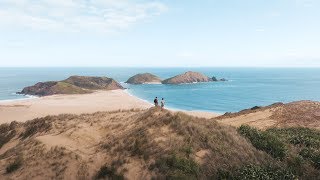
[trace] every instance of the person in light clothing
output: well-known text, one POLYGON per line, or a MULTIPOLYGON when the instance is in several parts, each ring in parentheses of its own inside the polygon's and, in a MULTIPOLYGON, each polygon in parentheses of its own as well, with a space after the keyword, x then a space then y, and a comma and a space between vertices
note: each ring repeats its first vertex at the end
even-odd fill
POLYGON ((165 105, 165 101, 164 98, 162 98, 161 103, 161 109, 163 109, 165 105))

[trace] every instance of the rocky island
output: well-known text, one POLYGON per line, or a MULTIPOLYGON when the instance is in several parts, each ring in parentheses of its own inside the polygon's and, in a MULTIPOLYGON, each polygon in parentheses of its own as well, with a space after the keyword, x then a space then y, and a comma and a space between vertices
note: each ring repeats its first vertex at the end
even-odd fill
POLYGON ((180 84, 187 83, 204 82, 208 82, 217 81, 217 79, 215 77, 211 78, 202 74, 198 72, 195 72, 189 71, 184 73, 167 79, 161 82, 164 84, 180 84))
POLYGON ((114 79, 106 77, 100 77, 80 76, 72 76, 62 81, 56 81, 40 82, 32 86, 26 87, 20 92, 18 92, 19 94, 32 95, 41 96, 45 96, 57 94, 81 94, 92 93, 94 89, 95 90, 108 90, 123 89, 123 87, 117 82, 114 79))
POLYGON ((161 83, 162 80, 158 77, 150 73, 144 73, 142 74, 137 74, 129 78, 126 82, 126 83, 131 84, 146 84, 161 83))

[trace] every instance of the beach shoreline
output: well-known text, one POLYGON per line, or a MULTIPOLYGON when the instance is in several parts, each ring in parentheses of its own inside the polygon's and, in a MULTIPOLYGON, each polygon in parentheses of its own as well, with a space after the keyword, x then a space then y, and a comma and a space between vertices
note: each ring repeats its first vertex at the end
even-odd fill
POLYGON ((23 95, 23 97, 19 98, 12 99, 8 99, 0 100, 0 104, 4 103, 17 102, 27 100, 40 98, 41 97, 30 95, 23 95))
MULTIPOLYGON (((201 117, 210 118, 216 117, 225 114, 221 112, 206 111, 204 110, 188 110, 176 108, 168 106, 166 106, 166 110, 167 109, 171 111, 178 112, 182 112, 187 113, 187 114, 201 117)), ((131 96, 139 99, 153 106, 153 103, 150 102, 146 100, 134 95, 128 91, 128 89, 123 90, 131 96)))
MULTIPOLYGON (((97 91, 93 93, 87 94, 61 95, 55 95, 35 98, 31 98, 12 100, 6 102, 0 101, 0 124, 13 122, 11 121, 25 122, 25 121, 43 117, 50 115, 69 114, 79 114, 94 113, 100 111, 115 111, 121 109, 125 110, 130 109, 147 109, 153 106, 153 104, 147 101, 135 96, 131 94, 126 90, 113 90, 111 91, 97 91)), ((196 111, 174 110, 168 109, 175 112, 177 111, 181 111, 187 114, 199 117, 207 118, 211 118, 219 116, 221 114, 206 112, 196 111)))

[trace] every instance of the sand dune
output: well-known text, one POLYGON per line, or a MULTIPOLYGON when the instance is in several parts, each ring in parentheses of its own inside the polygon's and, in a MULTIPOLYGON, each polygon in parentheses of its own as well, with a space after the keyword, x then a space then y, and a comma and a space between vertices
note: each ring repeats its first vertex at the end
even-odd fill
POLYGON ((50 116, 21 123, 2 126, 2 133, 7 137, 2 148, 0 148, 0 179, 69 179, 93 179, 103 172, 101 168, 107 166, 110 171, 106 174, 101 174, 110 178, 118 174, 129 179, 163 179, 172 175, 184 177, 191 176, 193 180, 198 173, 198 163, 203 170, 201 177, 209 177, 215 174, 217 170, 228 162, 230 168, 242 166, 247 163, 262 164, 265 160, 273 161, 267 154, 257 150, 241 136, 237 134, 234 128, 222 126, 211 120, 192 117, 181 113, 176 113, 165 110, 161 111, 158 107, 147 110, 130 110, 107 112, 99 112, 92 114, 50 116), (165 170, 168 172, 162 172, 161 167, 158 163, 166 158, 173 158, 173 154, 179 155, 179 159, 172 159, 178 162, 190 164, 190 169, 182 174, 173 169, 165 170), (6 168, 11 162, 20 161, 19 168, 12 173, 6 173, 6 168), (229 147, 227 153, 223 146, 229 147), (192 145, 192 150, 185 149, 192 145), (8 136, 11 132, 14 136, 8 136))
POLYGON ((261 129, 265 129, 273 127, 304 127, 320 129, 320 102, 310 101, 298 101, 285 104, 281 103, 277 103, 272 105, 251 110, 250 109, 241 111, 240 112, 228 114, 214 118, 216 120, 219 122, 237 127, 242 126, 240 125, 245 124, 261 129))
MULTIPOLYGON (((279 161, 260 149, 256 148, 233 127, 221 123, 236 125, 232 122, 260 125, 267 118, 273 119, 279 122, 289 117, 286 113, 289 109, 298 107, 302 105, 312 107, 306 107, 307 111, 290 113, 290 117, 298 116, 305 117, 305 112, 318 111, 319 104, 312 102, 298 102, 287 105, 280 105, 226 115, 214 119, 196 118, 180 112, 175 112, 153 108, 142 110, 137 109, 112 111, 78 115, 66 114, 55 116, 50 116, 21 123, 4 124, 0 126, 0 134, 2 138, 0 142, 0 179, 105 179, 125 178, 130 179, 164 179, 172 177, 183 179, 218 179, 221 169, 229 173, 238 173, 235 169, 243 168, 248 164, 253 164, 257 167, 263 168, 270 164, 286 167, 286 161, 279 161), (8 167, 14 166, 13 171, 8 173, 8 167)), ((306 179, 312 179, 319 177, 319 173, 312 165, 307 163, 305 167, 309 170, 305 171, 306 179)), ((314 122, 313 116, 311 119, 303 118, 302 120, 309 122, 314 122)), ((262 124, 261 128, 266 126, 262 124)))

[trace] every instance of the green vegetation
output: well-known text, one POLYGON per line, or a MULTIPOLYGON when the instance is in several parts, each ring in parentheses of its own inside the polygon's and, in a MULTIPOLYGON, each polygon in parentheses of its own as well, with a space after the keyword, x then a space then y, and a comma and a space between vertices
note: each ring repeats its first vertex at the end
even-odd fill
POLYGON ((117 173, 115 168, 114 167, 102 166, 98 172, 95 179, 106 179, 119 180, 123 180, 124 178, 122 174, 119 174, 117 173))
POLYGON ((320 153, 319 149, 315 150, 317 149, 309 148, 303 148, 300 152, 299 154, 305 159, 310 160, 314 166, 318 169, 320 169, 320 153))
POLYGON ((320 146, 320 132, 317 130, 310 129, 308 128, 297 127, 295 128, 283 128, 285 129, 274 128, 268 129, 267 132, 275 135, 280 139, 291 144, 295 145, 310 147, 315 148, 319 148, 320 146))
POLYGON ((320 131, 307 128, 303 128, 299 127, 298 128, 294 128, 278 129, 274 128, 267 130, 267 133, 273 134, 278 137, 282 141, 287 143, 293 145, 292 151, 297 151, 301 157, 305 160, 310 161, 313 166, 318 169, 320 169, 320 131))
POLYGON ((243 125, 239 127, 238 132, 242 135, 249 139, 251 142, 257 149, 262 150, 266 152, 272 156, 272 157, 277 158, 283 159, 286 155, 286 151, 287 151, 285 144, 282 142, 275 136, 274 135, 264 131, 260 131, 256 129, 246 125, 243 125))
POLYGON ((21 167, 22 165, 22 158, 19 157, 16 159, 6 167, 6 173, 11 173, 15 171, 21 167))
POLYGON ((86 90, 85 90, 80 87, 75 86, 75 85, 64 82, 57 82, 57 84, 52 88, 56 95, 57 94, 82 94, 89 93, 92 91, 86 90))
POLYGON ((238 128, 238 132, 242 135, 246 137, 256 148, 264 151, 272 156, 276 158, 280 158, 281 162, 288 172, 293 172, 296 176, 300 176, 304 179, 311 179, 315 176, 320 176, 320 171, 319 173, 320 165, 320 133, 318 130, 306 128, 297 127, 293 128, 272 128, 265 131, 261 131, 251 127, 244 125, 238 128))
POLYGON ((217 176, 213 179, 236 180, 249 180, 253 179, 258 180, 287 180, 296 179, 296 176, 291 172, 283 168, 276 166, 262 166, 252 165, 248 165, 232 171, 226 171, 220 170, 217 174, 217 176))
POLYGON ((278 180, 295 179, 295 175, 293 175, 293 173, 285 169, 279 167, 269 166, 264 167, 251 165, 249 165, 240 169, 236 172, 236 176, 237 175, 235 179, 243 180, 244 179, 248 179, 265 180, 270 179, 268 180, 275 179, 273 180, 278 180))
POLYGON ((105 77, 101 77, 79 76, 72 76, 67 79, 62 81, 54 81, 40 82, 32 86, 25 87, 20 93, 21 94, 27 94, 41 96, 45 96, 57 94, 81 94, 90 93, 94 92, 91 90, 106 90, 123 89, 123 88, 119 83, 114 80, 110 78, 105 77))
POLYGON ((197 179, 199 175, 200 169, 196 162, 195 162, 191 159, 190 158, 180 157, 176 155, 170 155, 170 156, 158 159, 155 164, 155 167, 158 168, 161 174, 165 174, 167 180, 168 179, 197 179))

